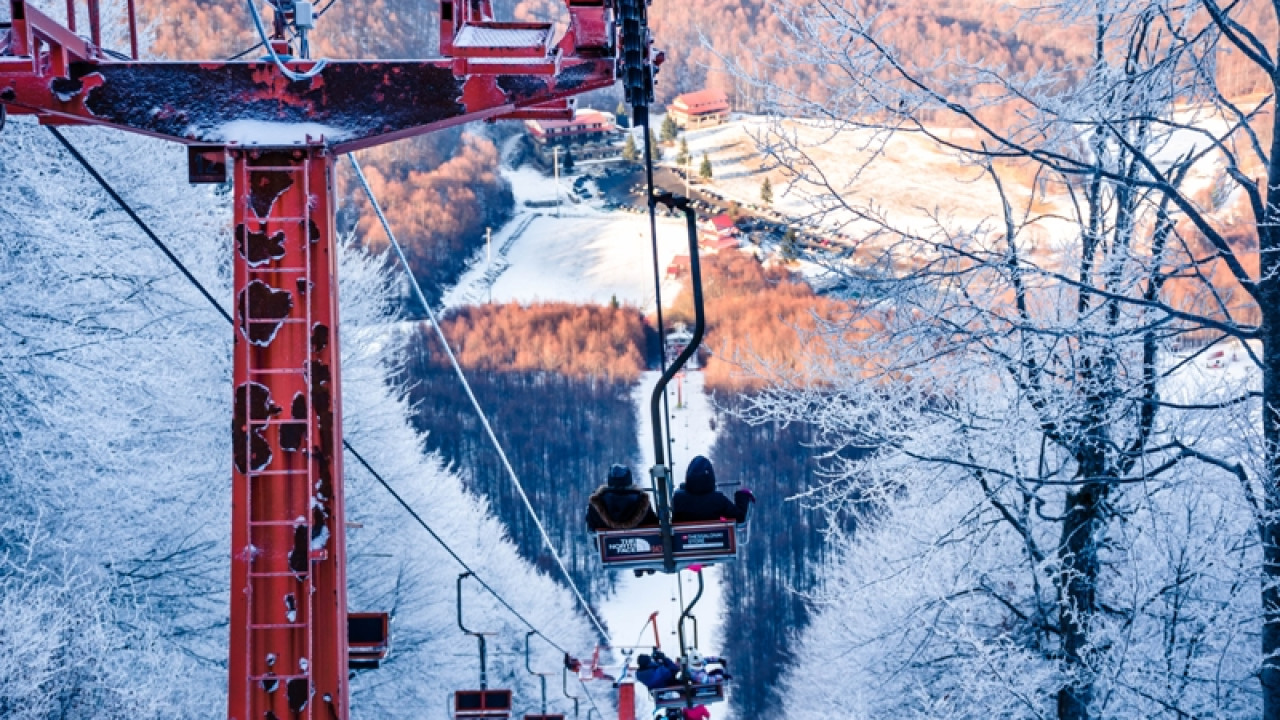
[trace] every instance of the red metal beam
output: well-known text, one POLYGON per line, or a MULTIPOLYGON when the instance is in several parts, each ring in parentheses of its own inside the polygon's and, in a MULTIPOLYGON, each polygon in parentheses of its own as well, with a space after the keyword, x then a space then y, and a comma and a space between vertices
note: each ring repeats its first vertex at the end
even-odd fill
MULTIPOLYGON (((104 125, 189 144, 287 146, 322 141, 341 153, 551 102, 614 84, 612 60, 563 60, 556 75, 553 63, 500 64, 471 59, 379 62, 339 61, 329 63, 318 76, 306 81, 289 81, 274 64, 263 62, 221 63, 142 63, 120 62, 73 63, 67 76, 13 72, 0 63, 0 99, 15 113, 36 113, 86 124, 104 125)), ((292 63, 299 71, 311 68, 312 63, 292 63)))
MULTIPOLYGON (((10 0, 12 27, 0 30, 0 106, 16 114, 36 114, 42 123, 105 126, 202 147, 199 157, 229 146, 234 160, 236 336, 234 358, 232 585, 228 719, 233 720, 347 720, 349 697, 339 371, 333 161, 338 154, 483 118, 563 116, 570 96, 613 85, 619 61, 609 0, 566 0, 571 21, 565 36, 554 47, 550 26, 494 22, 489 0, 442 0, 441 58, 412 61, 333 61, 311 79, 292 81, 272 62, 137 62, 134 0, 127 0, 132 62, 108 61, 100 50, 99 0, 86 0, 92 43, 20 0, 10 0)), ((314 69, 314 61, 290 62, 295 73, 314 69)), ((69 20, 74 28, 76 0, 68 0, 69 20)))
POLYGON ((233 720, 328 720, 347 717, 347 678, 345 549, 338 338, 338 309, 334 220, 333 153, 323 147, 234 152, 234 271, 235 303, 231 629, 228 719, 233 720))

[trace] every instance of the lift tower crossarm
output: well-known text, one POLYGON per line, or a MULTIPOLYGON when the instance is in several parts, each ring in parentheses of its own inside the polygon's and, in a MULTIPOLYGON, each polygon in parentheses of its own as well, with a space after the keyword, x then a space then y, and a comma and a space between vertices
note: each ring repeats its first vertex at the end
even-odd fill
POLYGON ((227 152, 233 157, 234 321, 232 515, 228 720, 349 720, 345 538, 334 162, 343 153, 480 119, 572 117, 571 96, 614 84, 618 67, 612 0, 564 0, 571 21, 558 42, 549 24, 496 22, 488 0, 441 0, 441 58, 399 60, 276 61, 275 38, 270 61, 138 61, 132 0, 128 0, 131 60, 101 49, 100 0, 67 0, 67 26, 22 0, 1 0, 10 4, 10 23, 0 23, 0 126, 6 113, 34 115, 44 124, 108 127, 187 144, 193 180, 225 182, 227 152), (90 37, 78 36, 74 23, 86 4, 90 37))
MULTIPOLYGON (((292 81, 271 60, 189 62, 116 60, 22 0, 10 0, 14 20, 9 29, 0 28, 0 102, 13 114, 36 114, 46 123, 108 126, 191 145, 257 147, 300 147, 319 143, 340 154, 477 120, 511 117, 571 117, 570 97, 614 84, 617 64, 609 45, 579 47, 573 43, 608 17, 608 6, 571 3, 571 28, 557 46, 547 44, 551 25, 475 20, 455 30, 463 44, 447 43, 458 55, 418 60, 331 60, 312 78, 292 81)), ((295 74, 315 69, 316 61, 294 60, 284 64, 295 74)))

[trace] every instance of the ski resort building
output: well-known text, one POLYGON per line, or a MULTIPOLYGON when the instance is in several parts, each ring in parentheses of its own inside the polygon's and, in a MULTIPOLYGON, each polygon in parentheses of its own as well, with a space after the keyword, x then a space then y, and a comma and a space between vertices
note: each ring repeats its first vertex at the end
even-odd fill
POLYGON ((546 163, 552 162, 555 147, 561 147, 560 158, 564 159, 567 152, 572 154, 575 160, 587 160, 613 158, 620 156, 620 150, 615 144, 618 134, 615 116, 611 113, 590 109, 578 110, 572 120, 529 120, 525 122, 526 133, 537 157, 546 163))
POLYGON ((665 279, 672 280, 678 279, 688 272, 690 268, 690 256, 686 254, 677 254, 666 268, 665 275, 665 279))
POLYGON ((739 232, 733 220, 726 214, 721 214, 712 217, 700 225, 699 242, 700 247, 709 253, 713 253, 728 249, 734 249, 740 246, 739 232))
POLYGON ((706 89, 680 95, 667 108, 677 126, 686 129, 693 129, 718 125, 727 120, 730 110, 730 106, 726 95, 722 91, 706 89))

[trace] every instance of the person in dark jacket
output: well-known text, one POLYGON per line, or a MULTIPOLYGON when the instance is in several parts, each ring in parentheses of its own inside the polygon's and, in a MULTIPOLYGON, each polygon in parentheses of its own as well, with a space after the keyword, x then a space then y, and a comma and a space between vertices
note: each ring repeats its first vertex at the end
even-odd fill
POLYGON ((637 663, 636 679, 652 691, 657 689, 670 687, 678 684, 680 669, 678 665, 659 650, 655 650, 652 656, 643 654, 638 656, 637 663))
POLYGON ((672 522, 716 521, 722 519, 731 519, 740 524, 746 522, 751 504, 755 502, 754 496, 749 490, 741 489, 735 492, 733 501, 716 490, 716 479, 711 462, 703 456, 697 456, 689 463, 685 480, 675 492, 672 501, 672 522))
POLYGON ((623 465, 614 464, 611 468, 606 485, 600 486, 590 497, 586 520, 589 530, 593 532, 603 529, 629 529, 644 525, 657 525, 659 521, 652 508, 647 494, 634 486, 630 469, 623 465))

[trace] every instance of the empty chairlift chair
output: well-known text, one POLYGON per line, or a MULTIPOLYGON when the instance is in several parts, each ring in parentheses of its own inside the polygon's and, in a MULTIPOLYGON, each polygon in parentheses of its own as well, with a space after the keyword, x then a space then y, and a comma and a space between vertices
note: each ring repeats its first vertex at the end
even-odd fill
POLYGON ((350 669, 377 669, 390 651, 389 613, 349 613, 348 618, 348 631, 349 665, 350 669))
POLYGON ((470 630, 463 625, 462 604, 462 586, 465 579, 474 574, 470 571, 459 575, 457 581, 457 624, 464 633, 477 638, 479 654, 480 688, 476 690, 460 690, 453 693, 453 710, 452 717, 456 720, 467 718, 486 718, 507 720, 511 717, 512 701, 512 692, 506 689, 492 690, 487 687, 487 662, 486 637, 495 634, 470 630))
POLYGON ((453 719, 458 720, 465 718, 480 718, 501 719, 505 720, 511 718, 512 694, 511 690, 495 690, 482 689, 478 690, 462 690, 454 693, 454 702, 453 719))

